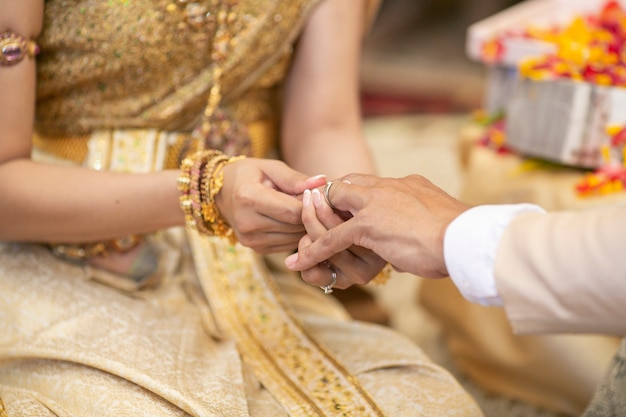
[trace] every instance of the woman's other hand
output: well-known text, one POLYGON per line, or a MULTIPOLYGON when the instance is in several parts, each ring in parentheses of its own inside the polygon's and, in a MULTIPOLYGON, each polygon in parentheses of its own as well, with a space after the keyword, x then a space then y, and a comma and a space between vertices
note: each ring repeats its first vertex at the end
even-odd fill
POLYGON ((224 168, 224 183, 216 201, 221 214, 233 229, 239 242, 262 254, 284 251, 294 250, 305 233, 305 229, 302 223, 302 207, 301 196, 305 189, 322 186, 327 180, 323 174, 312 178, 290 168, 279 160, 247 158, 228 165, 224 168))

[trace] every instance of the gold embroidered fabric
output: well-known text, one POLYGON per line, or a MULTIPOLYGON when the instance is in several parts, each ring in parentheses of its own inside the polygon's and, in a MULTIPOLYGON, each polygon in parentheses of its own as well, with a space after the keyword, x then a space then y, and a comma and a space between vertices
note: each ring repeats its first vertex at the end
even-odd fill
POLYGON ((280 399, 283 405, 295 415, 312 416, 333 414, 339 411, 346 416, 383 416, 383 412, 361 385, 319 342, 309 335, 292 313, 276 289, 271 279, 251 251, 229 245, 223 240, 211 239, 190 230, 190 237, 194 247, 195 259, 201 282, 219 326, 238 340, 239 350, 245 361, 253 367, 262 383, 280 399), (204 273, 215 265, 212 274, 204 273))
MULTIPOLYGON (((339 304, 282 267, 282 257, 262 257, 241 246, 174 227, 147 238, 159 257, 160 285, 129 293, 94 281, 91 269, 56 258, 42 245, 0 243, 0 416, 243 416, 266 417, 295 416, 480 416, 480 410, 454 379, 404 337, 386 328, 353 322, 339 304)), ((130 0, 86 1, 49 0, 45 2, 45 28, 40 40, 39 83, 34 158, 45 162, 79 164, 86 168, 145 173, 174 166, 204 108, 211 84, 212 1, 157 0, 148 2, 130 0)), ((265 155, 273 146, 276 129, 276 95, 290 59, 291 49, 306 17, 319 0, 269 1, 240 0, 236 5, 236 34, 223 77, 224 108, 249 129, 256 155, 265 155)))
MULTIPOLYGON (((104 1, 53 1, 46 1, 45 10, 44 34, 39 40, 43 52, 38 60, 38 89, 37 130, 49 136, 82 135, 95 129, 112 128, 154 128, 171 131, 190 131, 202 113, 212 81, 210 68, 213 22, 211 0, 196 1, 160 0, 148 2, 124 0, 104 1)), ((226 104, 231 105, 245 93, 273 95, 272 87, 279 85, 288 65, 293 43, 308 13, 317 1, 242 1, 233 6, 237 20, 232 26, 237 30, 233 42, 236 46, 225 63, 222 84, 226 104)), ((233 110, 244 124, 274 115, 271 100, 256 100, 255 105, 233 110)))

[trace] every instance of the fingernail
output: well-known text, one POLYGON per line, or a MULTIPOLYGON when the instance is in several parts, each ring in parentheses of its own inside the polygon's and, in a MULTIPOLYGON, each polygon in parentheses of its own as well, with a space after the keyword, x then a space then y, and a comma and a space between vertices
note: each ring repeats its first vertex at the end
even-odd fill
POLYGON ((324 174, 318 174, 320 175, 316 175, 308 178, 308 180, 316 180, 322 178, 326 178, 326 175, 324 174))
POLYGON ((298 259, 298 254, 297 252, 293 254, 292 254, 285 258, 284 262, 287 267, 290 268, 294 266, 298 259))
POLYGON ((311 201, 311 191, 307 189, 306 189, 303 194, 302 203, 303 203, 303 207, 307 207, 310 205, 311 201))
POLYGON ((348 184, 353 184, 348 180, 342 180, 343 183, 348 184))
POLYGON ((313 204, 314 204, 316 208, 320 208, 322 205, 321 193, 320 192, 318 189, 313 189, 312 193, 313 195, 313 204))

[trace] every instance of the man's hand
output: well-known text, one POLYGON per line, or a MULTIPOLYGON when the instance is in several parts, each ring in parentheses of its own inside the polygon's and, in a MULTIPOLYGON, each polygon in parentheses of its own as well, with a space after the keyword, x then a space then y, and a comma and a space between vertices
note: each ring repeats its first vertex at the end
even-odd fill
MULTIPOLYGON (((329 199, 336 210, 350 212, 353 217, 323 233, 315 240, 307 236, 301 240, 298 253, 290 256, 285 261, 286 266, 291 270, 305 271, 327 260, 336 254, 354 246, 367 248, 388 262, 397 270, 425 277, 437 278, 447 276, 443 250, 443 243, 446 229, 455 218, 470 207, 455 199, 425 178, 417 175, 396 179, 364 175, 352 174, 334 183, 328 191, 329 199)), ((362 283, 358 277, 346 277, 343 282, 362 283)))

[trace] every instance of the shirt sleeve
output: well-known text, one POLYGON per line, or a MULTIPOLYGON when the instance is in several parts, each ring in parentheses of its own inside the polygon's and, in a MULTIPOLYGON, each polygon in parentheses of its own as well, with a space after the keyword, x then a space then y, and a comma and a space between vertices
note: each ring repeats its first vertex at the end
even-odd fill
POLYGON ((503 233, 512 219, 518 215, 527 212, 546 212, 541 207, 531 204, 482 205, 471 208, 455 219, 447 228, 444 239, 444 258, 448 272, 455 285, 466 299, 472 302, 487 306, 501 306, 502 302, 496 286, 494 271, 495 256, 503 233))

